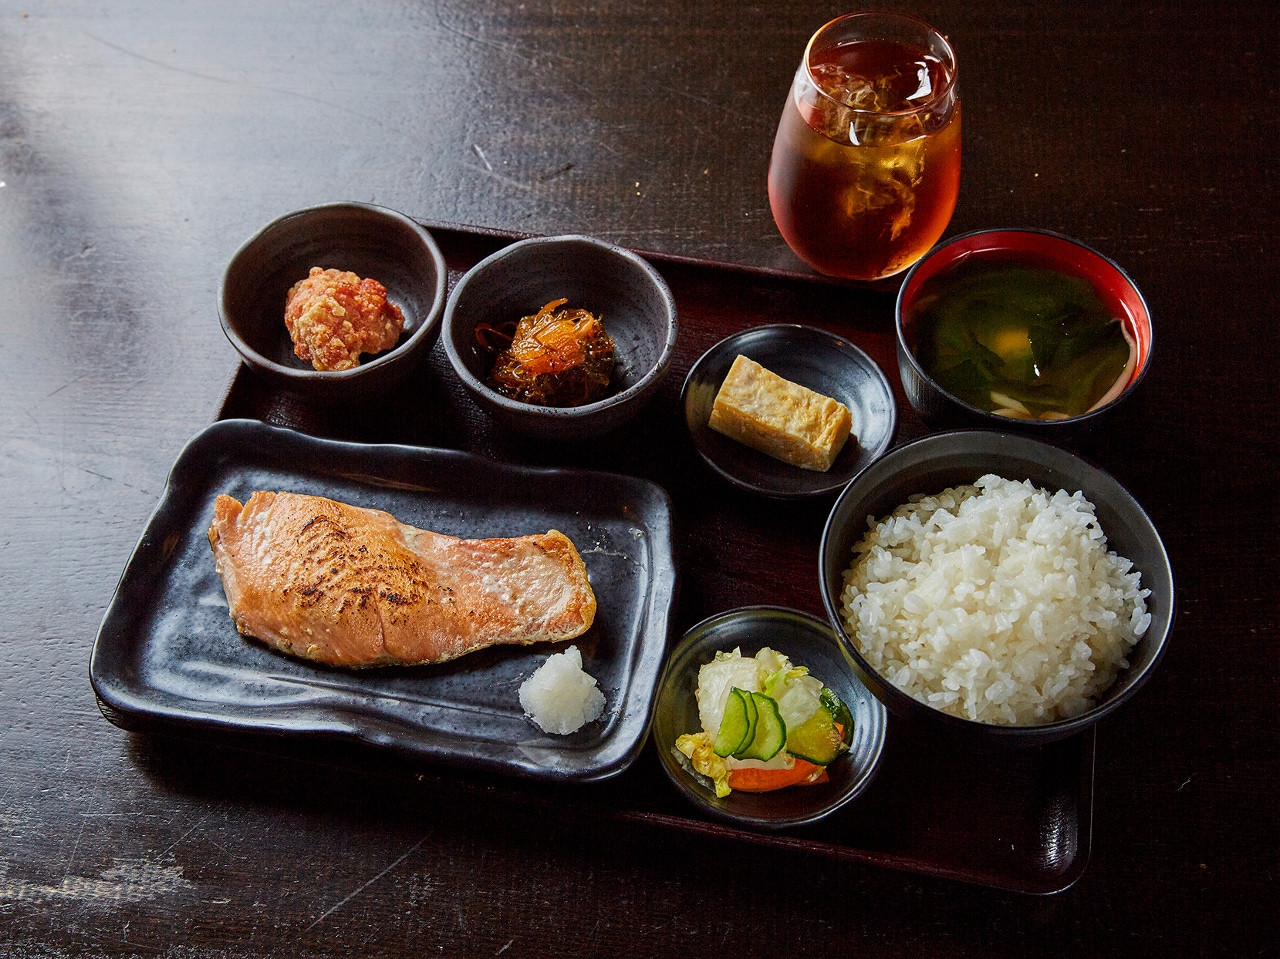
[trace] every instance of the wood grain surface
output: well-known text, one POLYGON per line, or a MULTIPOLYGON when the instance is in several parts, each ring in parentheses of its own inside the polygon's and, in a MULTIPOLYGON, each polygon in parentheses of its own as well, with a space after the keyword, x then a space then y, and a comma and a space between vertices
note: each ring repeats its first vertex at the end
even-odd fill
MULTIPOLYGON (((374 201, 423 220, 531 233, 581 232, 664 255, 803 275, 772 223, 763 181, 779 111, 808 35, 845 7, 824 3, 525 0, 35 3, 0 3, 0 475, 0 956, 37 957, 740 955, 1276 955, 1279 618, 1273 554, 1277 533, 1277 166, 1280 23, 1272 3, 886 3, 942 28, 958 51, 965 115, 963 185, 949 234, 991 226, 1037 226, 1073 235, 1117 260, 1142 288, 1156 325, 1153 369, 1107 432, 1078 446, 1131 490, 1160 529, 1173 562, 1179 611, 1168 651, 1151 683, 1097 730, 1092 853, 1085 874, 1067 891, 1043 898, 579 811, 580 802, 525 804, 507 782, 406 763, 360 749, 127 734, 101 717, 86 675, 95 632, 182 444, 217 416, 238 360, 217 324, 216 295, 225 262, 246 237, 283 212, 330 200, 374 201)), ((823 506, 773 508, 698 474, 671 412, 675 383, 627 437, 656 444, 657 468, 690 493, 676 513, 715 500, 733 558, 680 596, 679 625, 759 597, 815 610, 816 587, 769 570, 768 547, 782 521, 819 532, 823 506)), ((556 454, 494 433, 449 385, 438 354, 428 376, 459 413, 419 433, 522 463, 549 462, 556 454)), ((847 289, 847 314, 819 319, 869 343, 894 384, 891 292, 847 289)), ((746 278, 704 322, 682 330, 684 363, 735 326, 735 301, 760 306, 746 278)), ((640 455, 616 437, 574 464, 626 468, 640 455)), ((346 420, 325 429, 378 440, 379 426, 346 420)), ((924 431, 904 409, 899 442, 924 431)))

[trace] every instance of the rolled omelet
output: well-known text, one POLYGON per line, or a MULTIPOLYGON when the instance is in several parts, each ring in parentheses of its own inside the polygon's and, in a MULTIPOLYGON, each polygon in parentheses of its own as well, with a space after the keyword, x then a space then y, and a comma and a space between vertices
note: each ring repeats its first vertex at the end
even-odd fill
POLYGON ((849 409, 838 401, 781 377, 743 355, 738 354, 716 396, 708 425, 718 432, 770 456, 801 468, 817 471, 828 471, 850 436, 852 419, 849 409))

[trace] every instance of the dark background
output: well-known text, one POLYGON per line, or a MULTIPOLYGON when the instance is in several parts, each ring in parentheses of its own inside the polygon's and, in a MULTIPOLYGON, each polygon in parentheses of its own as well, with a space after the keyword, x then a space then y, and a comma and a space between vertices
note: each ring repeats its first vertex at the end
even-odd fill
MULTIPOLYGON (((93 639, 117 580, 183 443, 215 417, 238 364, 217 323, 216 292, 224 264, 247 235, 288 210, 331 200, 374 201, 419 218, 536 233, 586 232, 644 251, 803 273, 773 226, 763 182, 778 112, 807 37, 843 5, 796 3, 451 0, 445 3, 0 3, 0 789, 0 955, 81 956, 728 954, 999 955, 1276 955, 1277 829, 1276 347, 1278 19, 1270 3, 887 3, 942 28, 958 51, 964 107, 964 179, 950 234, 991 226, 1038 226, 1075 236, 1117 260, 1143 289, 1156 325, 1154 368, 1109 435, 1087 450, 1135 494, 1162 532, 1175 567, 1179 609, 1171 647, 1150 685, 1098 730, 1092 860, 1076 886, 1041 899, 792 852, 523 807, 510 791, 477 779, 458 793, 427 788, 440 774, 364 753, 198 744, 120 731, 100 716, 86 676, 93 639)), ((858 310, 883 309, 882 342, 892 318, 884 295, 849 290, 858 310)))

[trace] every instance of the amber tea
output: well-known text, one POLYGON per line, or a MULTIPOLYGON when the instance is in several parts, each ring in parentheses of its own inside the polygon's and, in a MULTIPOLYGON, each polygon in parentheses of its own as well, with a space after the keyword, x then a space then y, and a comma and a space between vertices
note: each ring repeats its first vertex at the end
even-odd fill
POLYGON ((918 20, 886 14, 856 14, 833 21, 815 34, 798 71, 776 135, 768 179, 770 204, 777 227, 795 253, 821 273, 869 281, 907 269, 928 251, 944 232, 955 206, 959 188, 961 144, 955 61, 944 39, 918 20))

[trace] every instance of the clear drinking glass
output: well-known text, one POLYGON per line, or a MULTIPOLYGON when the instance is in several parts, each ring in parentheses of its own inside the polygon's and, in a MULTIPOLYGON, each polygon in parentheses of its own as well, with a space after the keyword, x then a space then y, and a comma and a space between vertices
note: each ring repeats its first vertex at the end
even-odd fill
POLYGON ((811 37, 792 85, 777 132, 768 175, 770 205, 777 226, 793 251, 818 272, 851 279, 874 280, 906 270, 934 245, 945 230, 956 204, 960 180, 961 124, 955 55, 946 39, 926 23, 909 16, 887 13, 852 13, 829 22, 811 37))

